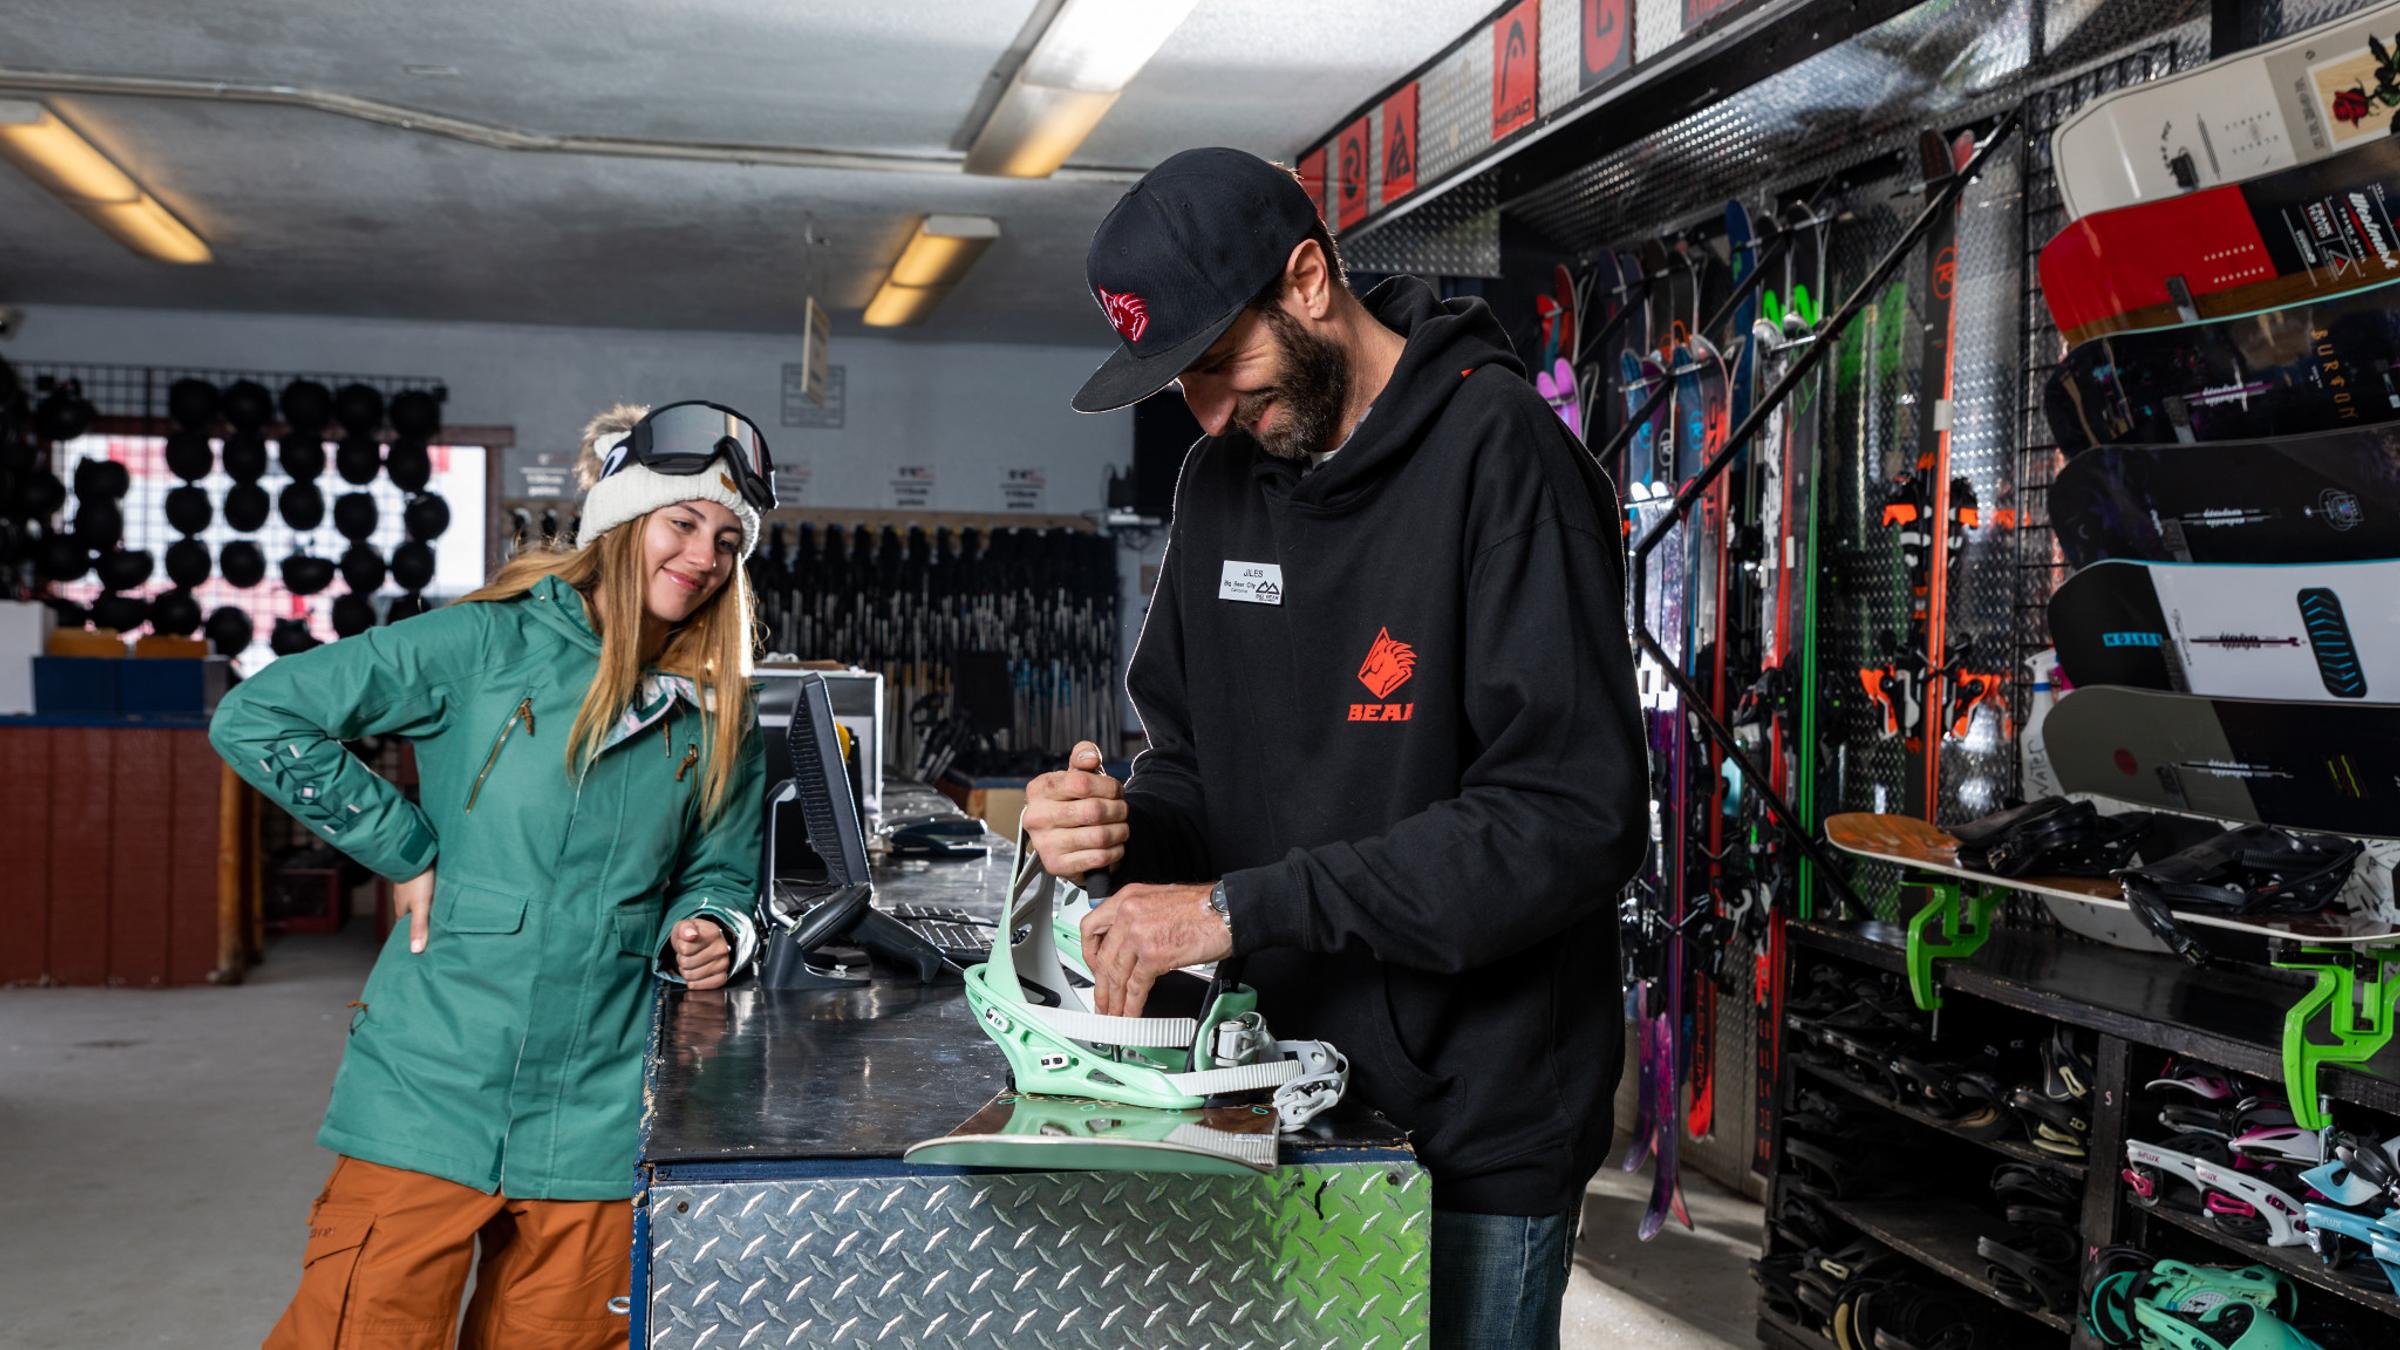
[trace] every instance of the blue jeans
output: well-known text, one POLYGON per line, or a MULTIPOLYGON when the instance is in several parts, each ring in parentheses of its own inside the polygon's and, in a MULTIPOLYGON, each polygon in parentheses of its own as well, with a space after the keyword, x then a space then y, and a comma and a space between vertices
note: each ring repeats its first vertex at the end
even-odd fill
POLYGON ((1431 1345, 1434 1350, 1558 1350, 1562 1307, 1580 1210, 1547 1216, 1482 1215, 1435 1209, 1433 1213, 1431 1264, 1431 1345))

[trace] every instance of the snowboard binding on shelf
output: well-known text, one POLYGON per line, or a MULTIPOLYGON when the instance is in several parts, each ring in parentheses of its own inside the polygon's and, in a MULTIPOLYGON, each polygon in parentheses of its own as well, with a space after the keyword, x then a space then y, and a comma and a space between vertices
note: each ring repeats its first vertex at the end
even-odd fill
POLYGON ((2002 877, 2043 876, 2105 876, 2129 862, 2141 835, 2140 817, 2101 817, 2091 802, 2052 797, 1998 811, 1956 827, 1952 832, 1959 841, 1957 856, 1961 866, 2002 877))
POLYGON ((2171 911, 2178 910, 2244 916, 2310 914, 2332 906, 2349 880, 2363 847, 2359 841, 2331 835, 2299 833, 2260 824, 2231 829, 2167 857, 2116 872, 2131 910, 2165 945, 2194 964, 2205 964, 2209 951, 2171 911))
POLYGON ((2290 1327, 2298 1315, 2298 1289, 2289 1278, 2265 1266, 2225 1267, 2197 1266, 2178 1260, 2155 1258, 2139 1248, 2120 1246, 2098 1250, 2087 1265, 2083 1320, 2103 1346, 2218 1347, 2242 1350, 2291 1350, 2316 1344, 2290 1327))

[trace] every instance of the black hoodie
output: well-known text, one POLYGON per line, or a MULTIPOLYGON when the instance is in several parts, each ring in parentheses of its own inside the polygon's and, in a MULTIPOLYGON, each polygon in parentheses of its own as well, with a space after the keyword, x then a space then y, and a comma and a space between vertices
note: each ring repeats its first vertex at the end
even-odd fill
POLYGON ((1646 842, 1645 749, 1624 622, 1622 512, 1594 461, 1525 380, 1504 333, 1481 300, 1439 301, 1422 282, 1404 276, 1365 296, 1366 308, 1407 340, 1396 370, 1346 444, 1312 473, 1266 454, 1239 431, 1197 442, 1182 465, 1171 537, 1127 682, 1149 739, 1126 787, 1132 829, 1121 878, 1165 883, 1225 879, 1237 952, 1278 1035, 1331 1040, 1352 1060, 1352 1093, 1412 1130, 1443 1209, 1530 1216, 1573 1206, 1607 1151, 1623 1046, 1615 897, 1637 868, 1646 842), (1277 604, 1246 600, 1263 581, 1277 584, 1277 604))

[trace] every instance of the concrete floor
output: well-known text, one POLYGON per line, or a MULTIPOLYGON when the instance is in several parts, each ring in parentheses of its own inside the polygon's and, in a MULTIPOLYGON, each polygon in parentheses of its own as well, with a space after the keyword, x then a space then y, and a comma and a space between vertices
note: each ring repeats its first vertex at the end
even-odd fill
MULTIPOLYGON (((166 990, 0 989, 0 1134, 17 1169, 0 1205, 0 1345, 15 1350, 78 1350, 99 1346, 240 1347, 260 1342, 295 1284, 306 1209, 332 1162, 312 1139, 342 1047, 346 1013, 374 953, 364 922, 340 936, 283 938, 242 987, 166 990)), ((1627 1177, 1610 1166, 1592 1186, 1565 1312, 1566 1346, 1668 1349, 1753 1345, 1754 1296, 1744 1263, 1759 1250, 1759 1206, 1693 1177, 1686 1185, 1695 1231, 1672 1227, 1649 1245, 1633 1237, 1648 1191, 1647 1175, 1627 1177)))

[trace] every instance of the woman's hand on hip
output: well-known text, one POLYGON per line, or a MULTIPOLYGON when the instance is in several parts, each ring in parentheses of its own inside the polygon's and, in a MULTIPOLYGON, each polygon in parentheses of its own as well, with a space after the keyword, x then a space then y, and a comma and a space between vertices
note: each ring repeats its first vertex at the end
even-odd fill
POLYGON ((430 912, 434 893, 435 870, 430 867, 413 879, 393 884, 395 918, 406 917, 410 932, 410 949, 412 953, 423 953, 428 940, 430 912))
POLYGON ((724 928, 714 921, 695 918, 678 922, 670 938, 678 973, 692 990, 714 989, 726 983, 730 973, 731 951, 724 928))

